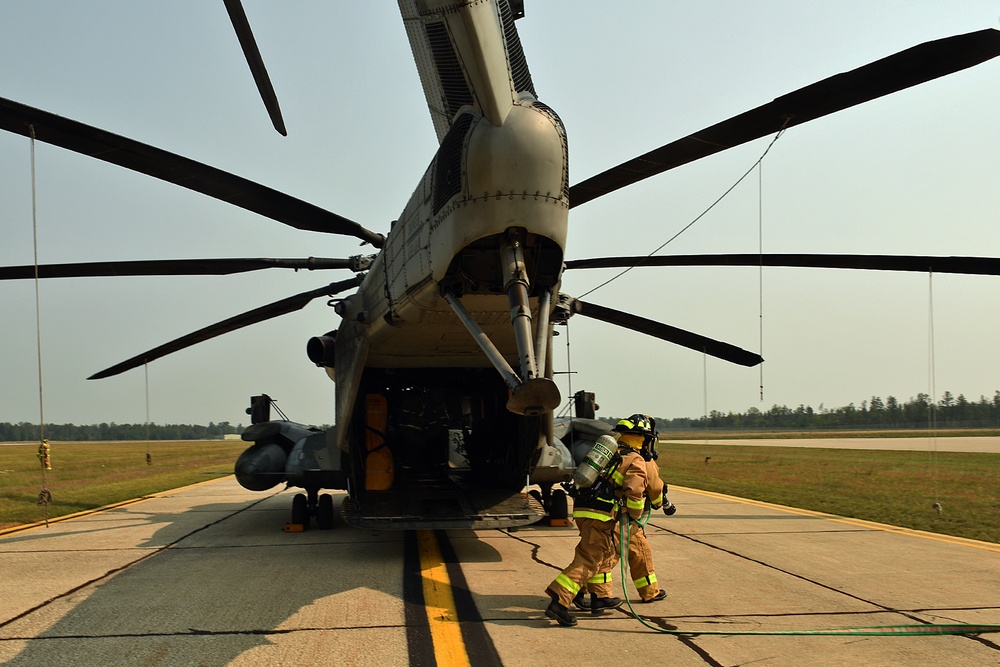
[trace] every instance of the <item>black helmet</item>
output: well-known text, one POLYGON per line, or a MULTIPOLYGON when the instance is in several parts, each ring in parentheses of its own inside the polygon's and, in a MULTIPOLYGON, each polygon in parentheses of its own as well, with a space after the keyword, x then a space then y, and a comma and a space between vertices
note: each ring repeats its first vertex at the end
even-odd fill
POLYGON ((620 420, 613 429, 614 431, 625 434, 633 434, 645 436, 650 436, 654 434, 654 429, 655 421, 647 415, 636 413, 625 419, 620 420))

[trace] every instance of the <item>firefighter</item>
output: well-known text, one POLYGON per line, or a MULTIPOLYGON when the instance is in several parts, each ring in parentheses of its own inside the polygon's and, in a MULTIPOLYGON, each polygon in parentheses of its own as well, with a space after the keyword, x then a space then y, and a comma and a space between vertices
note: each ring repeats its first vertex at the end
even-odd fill
MULTIPOLYGON (((575 499, 573 516, 581 533, 573 561, 545 590, 552 599, 545 614, 565 626, 576 625, 576 619, 569 614, 569 606, 585 589, 591 592, 589 610, 595 615, 620 606, 623 601, 610 595, 610 563, 614 562, 616 547, 614 536, 619 503, 625 502, 627 514, 638 521, 644 507, 646 482, 646 467, 641 455, 630 445, 619 443, 618 454, 610 465, 610 473, 602 476, 590 489, 588 493, 579 493, 575 499)), ((633 415, 632 429, 641 428, 651 432, 652 428, 644 415, 633 415)), ((621 435, 625 429, 616 428, 616 432, 621 435)))
MULTIPOLYGON (((578 623, 569 612, 569 604, 578 595, 586 590, 590 581, 615 550, 614 535, 617 509, 616 492, 612 485, 599 482, 594 492, 586 495, 579 494, 574 500, 573 517, 581 536, 575 550, 574 559, 546 589, 551 601, 545 612, 546 616, 555 620, 562 626, 574 626, 578 623)), ((596 616, 605 610, 619 607, 623 602, 621 598, 593 594, 588 609, 596 616)))
MULTIPOLYGON (((632 447, 640 455, 646 474, 646 484, 642 492, 644 499, 642 503, 644 511, 646 498, 655 511, 667 504, 669 513, 673 507, 665 497, 666 486, 660 477, 657 462, 656 443, 658 435, 655 429, 655 421, 647 415, 634 415, 628 419, 619 421, 615 428, 622 433, 619 439, 620 445, 632 447)), ((630 531, 628 559, 631 576, 642 602, 649 603, 658 601, 666 598, 666 591, 659 587, 655 573, 651 549, 642 525, 632 520, 630 531)), ((629 521, 635 518, 630 504, 629 521)), ((614 565, 617 565, 618 555, 616 551, 614 565)))
MULTIPOLYGON (((666 499, 666 486, 660 478, 657 464, 655 420, 647 415, 636 414, 618 422, 614 429, 619 435, 619 448, 624 454, 632 453, 628 460, 634 465, 641 465, 645 470, 644 485, 640 488, 635 482, 639 479, 638 475, 632 475, 633 484, 623 484, 622 492, 630 527, 628 561, 631 575, 642 602, 649 603, 666 598, 666 591, 659 588, 654 570, 651 549, 642 527, 636 520, 644 512, 647 499, 653 509, 664 508, 665 513, 672 515, 677 509, 666 499), (636 451, 641 459, 635 458, 636 451)), ((619 550, 615 549, 608 560, 601 565, 598 572, 590 581, 589 592, 602 597, 610 597, 612 590, 612 575, 620 559, 619 550)), ((583 610, 591 608, 581 593, 573 601, 576 607, 583 610)), ((626 462, 623 455, 622 466, 626 462)))

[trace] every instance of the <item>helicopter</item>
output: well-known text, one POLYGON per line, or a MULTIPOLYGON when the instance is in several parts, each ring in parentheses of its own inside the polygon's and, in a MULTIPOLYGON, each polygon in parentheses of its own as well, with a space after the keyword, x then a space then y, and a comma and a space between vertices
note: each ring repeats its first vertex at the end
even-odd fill
MULTIPOLYGON (((729 120, 718 123, 574 185, 568 174, 568 141, 562 120, 535 89, 515 24, 524 14, 522 3, 399 0, 400 10, 440 146, 398 218, 385 231, 371 231, 357 222, 221 170, 9 100, 0 101, 0 128, 166 180, 302 230, 355 237, 376 252, 344 258, 172 260, 38 266, 38 278, 96 275, 210 275, 273 268, 348 270, 356 274, 216 323, 96 373, 94 379, 113 376, 214 337, 300 309, 314 300, 327 299, 341 319, 338 327, 308 339, 306 356, 335 382, 335 427, 324 431, 284 419, 271 420, 269 396, 253 396, 245 439, 254 443, 237 461, 236 476, 245 487, 259 491, 284 483, 306 490, 293 500, 292 523, 332 526, 332 501, 323 489, 347 490, 344 519, 356 526, 396 529, 424 527, 509 527, 535 522, 543 513, 559 515, 566 510, 555 487, 576 463, 555 433, 553 413, 563 400, 553 378, 553 339, 557 326, 578 315, 637 331, 744 367, 760 364, 762 356, 731 344, 561 293, 563 271, 589 268, 678 265, 770 265, 998 274, 994 259, 899 256, 739 255, 566 259, 565 251, 571 209, 637 182, 726 149, 976 64, 1000 54, 999 32, 988 30, 937 40, 806 87, 729 120), (544 490, 538 498, 523 498, 518 491, 533 483, 544 490)), ((284 126, 241 6, 230 0, 226 5, 276 130, 284 126)), ((29 279, 36 274, 35 266, 0 269, 0 279, 29 279)))

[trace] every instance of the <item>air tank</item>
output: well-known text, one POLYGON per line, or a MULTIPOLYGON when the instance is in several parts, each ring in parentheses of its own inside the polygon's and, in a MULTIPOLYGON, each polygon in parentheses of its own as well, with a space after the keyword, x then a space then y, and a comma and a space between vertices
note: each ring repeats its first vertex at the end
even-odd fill
POLYGON ((617 442, 612 436, 605 434, 597 438, 593 446, 574 473, 573 479, 577 488, 588 488, 594 484, 611 462, 617 452, 617 442))

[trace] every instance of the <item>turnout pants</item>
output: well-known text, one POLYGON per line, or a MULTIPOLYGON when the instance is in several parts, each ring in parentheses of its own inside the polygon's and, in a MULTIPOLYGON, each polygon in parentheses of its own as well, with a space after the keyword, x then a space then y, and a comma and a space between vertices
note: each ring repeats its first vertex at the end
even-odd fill
MULTIPOLYGON (((641 599, 650 600, 660 591, 655 574, 651 549, 642 527, 632 522, 628 550, 628 563, 631 578, 641 599)), ((613 593, 612 579, 620 561, 620 550, 615 539, 615 546, 607 560, 599 566, 598 572, 588 581, 588 591, 600 597, 611 597, 613 593)), ((618 528, 616 523, 614 531, 616 536, 618 528)))
POLYGON ((580 539, 576 547, 574 559, 547 588, 546 592, 564 606, 569 606, 575 596, 610 558, 614 550, 613 534, 616 524, 614 520, 603 521, 590 518, 577 518, 576 522, 580 532, 580 539))

